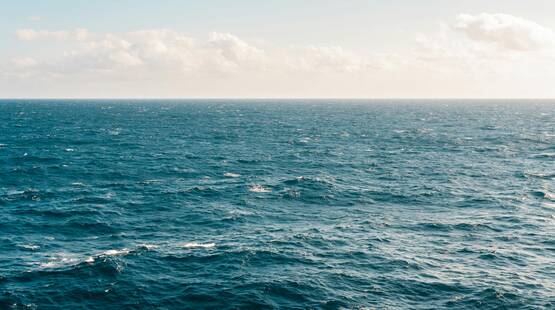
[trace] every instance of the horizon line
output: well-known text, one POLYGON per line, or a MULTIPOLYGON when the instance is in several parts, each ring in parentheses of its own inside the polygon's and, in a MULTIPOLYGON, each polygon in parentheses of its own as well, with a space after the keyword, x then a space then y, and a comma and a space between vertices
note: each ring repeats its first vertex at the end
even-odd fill
POLYGON ((552 98, 548 97, 514 97, 510 98, 496 97, 142 97, 144 98, 138 97, 16 97, 10 98, 4 97, 0 97, 1 101, 10 100, 555 100, 555 97, 552 98))

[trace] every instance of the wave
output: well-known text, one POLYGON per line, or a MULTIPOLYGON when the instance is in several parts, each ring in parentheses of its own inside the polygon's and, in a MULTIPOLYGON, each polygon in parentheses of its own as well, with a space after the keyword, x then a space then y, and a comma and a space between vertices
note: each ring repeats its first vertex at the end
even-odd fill
POLYGON ((543 198, 543 199, 555 201, 555 193, 550 192, 546 190, 542 190, 538 191, 535 191, 531 194, 539 198, 543 198))
POLYGON ((249 187, 249 191, 257 193, 268 193, 272 191, 272 190, 261 185, 254 184, 249 187))
MULTIPOLYGON (((89 265, 107 259, 112 259, 125 257, 125 256, 145 251, 153 251, 159 247, 159 245, 153 244, 140 244, 131 248, 120 248, 105 250, 92 255, 88 254, 83 254, 64 252, 57 253, 49 255, 50 257, 45 261, 38 263, 40 269, 58 269, 71 268, 80 265, 85 264, 89 265)), ((196 248, 205 249, 213 248, 217 245, 213 242, 209 243, 189 242, 177 245, 179 248, 196 249, 196 248)), ((30 245, 22 245, 21 247, 27 246, 33 250, 38 249, 38 246, 30 245)))
POLYGON ((9 190, 4 194, 2 195, 7 196, 14 196, 24 194, 27 192, 24 190, 9 190))
POLYGON ((130 253, 131 251, 130 249, 124 248, 122 249, 113 249, 103 252, 98 256, 117 256, 126 255, 130 253))
POLYGON ((555 173, 538 173, 528 172, 524 172, 524 176, 529 177, 530 177, 541 179, 555 179, 555 173))
POLYGON ((186 248, 211 248, 215 247, 215 243, 204 243, 191 242, 183 244, 182 243, 181 247, 186 248))
POLYGON ((152 244, 141 244, 137 246, 139 247, 137 248, 141 249, 150 250, 148 251, 158 248, 158 245, 152 244))
POLYGON ((544 192, 544 198, 546 199, 555 201, 555 194, 553 193, 548 192, 544 192))
POLYGON ((314 177, 314 178, 302 176, 297 177, 285 180, 282 183, 290 186, 297 185, 313 189, 330 189, 336 186, 334 184, 329 177, 314 177))
POLYGON ((440 231, 444 232, 453 231, 487 231, 485 230, 494 231, 499 231, 495 227, 484 223, 465 223, 467 222, 459 223, 451 223, 429 222, 423 222, 415 224, 414 229, 418 230, 429 231, 440 231))
POLYGON ((115 194, 111 193, 108 193, 104 195, 94 195, 78 197, 73 199, 72 202, 76 204, 107 204, 113 201, 115 194))
POLYGON ((262 161, 260 160, 262 159, 238 159, 237 162, 241 164, 256 164, 262 161))
POLYGON ((533 158, 551 158, 555 157, 555 153, 545 152, 546 153, 541 153, 532 155, 533 158))
POLYGON ((22 249, 34 251, 40 249, 40 246, 33 244, 20 244, 16 246, 22 249))
POLYGON ((135 249, 124 248, 120 249, 112 249, 101 252, 96 254, 90 255, 81 254, 64 252, 54 254, 44 262, 40 263, 39 266, 42 269, 58 269, 72 267, 83 264, 93 264, 99 259, 113 257, 121 257, 135 252, 144 248, 138 247, 135 249))
MULTIPOLYGON (((40 263, 39 267, 42 269, 57 269, 67 267, 71 267, 79 264, 88 261, 88 257, 84 259, 78 255, 73 253, 62 252, 60 253, 56 253, 45 262, 40 263)), ((91 262, 95 260, 93 259, 91 262)))
POLYGON ((7 196, 16 196, 24 194, 34 194, 39 192, 39 190, 31 188, 27 188, 29 189, 21 190, 9 190, 7 191, 2 195, 7 196))
MULTIPOLYGON (((72 218, 76 216, 81 216, 85 217, 90 216, 101 215, 101 211, 89 208, 84 208, 80 210, 76 210, 69 208, 62 209, 62 208, 51 209, 47 209, 37 208, 27 207, 29 208, 22 208, 14 212, 20 215, 30 215, 37 216, 50 217, 59 219, 64 218, 72 218)), ((73 228, 77 221, 73 220, 67 220, 69 221, 60 225, 73 228)), ((88 222, 82 224, 86 225, 95 225, 92 223, 88 222)), ((104 226, 104 223, 97 223, 100 227, 104 226)), ((51 226, 48 222, 46 226, 51 226)))
POLYGON ((195 195, 206 197, 211 197, 219 195, 220 193, 216 188, 209 186, 195 186, 188 188, 184 189, 180 189, 172 193, 175 193, 183 195, 195 195))
POLYGON ((121 131, 121 129, 120 128, 116 128, 114 129, 108 129, 107 132, 109 135, 116 136, 120 135, 121 131))
POLYGON ((151 185, 156 184, 163 183, 163 180, 159 179, 146 179, 148 180, 144 180, 139 182, 136 182, 141 185, 151 185))
POLYGON ((309 178, 303 176, 299 176, 292 179, 288 179, 282 182, 285 184, 290 185, 298 184, 305 181, 309 180, 309 178))

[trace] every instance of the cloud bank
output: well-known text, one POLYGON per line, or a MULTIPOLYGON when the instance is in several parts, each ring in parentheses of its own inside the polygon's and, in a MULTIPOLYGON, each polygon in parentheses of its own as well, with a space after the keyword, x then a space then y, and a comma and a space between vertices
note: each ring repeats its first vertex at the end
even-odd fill
MULTIPOLYGON (((165 29, 154 29, 130 32, 121 34, 98 34, 82 29, 55 31, 23 29, 16 32, 18 38, 23 41, 43 41, 57 42, 62 41, 72 45, 62 55, 41 62, 54 71, 58 68, 65 72, 107 72, 131 68, 143 68, 158 71, 172 70, 179 75, 190 73, 217 73, 226 74, 242 72, 286 72, 290 71, 311 72, 353 72, 369 70, 378 66, 339 46, 329 47, 308 46, 304 47, 260 47, 252 45, 229 33, 211 32, 206 40, 201 40, 173 30, 165 29)), ((15 63, 23 63, 20 59, 15 63)))
POLYGON ((540 92, 545 96, 555 96, 555 91, 549 92, 548 81, 555 78, 554 42, 555 36, 552 30, 531 21, 510 15, 481 13, 476 15, 461 14, 439 28, 436 33, 420 34, 413 41, 410 48, 393 53, 376 52, 363 55, 339 46, 282 46, 258 40, 243 39, 229 33, 213 32, 200 39, 172 29, 151 29, 121 33, 97 33, 81 28, 69 30, 19 29, 15 34, 18 39, 31 47, 48 46, 59 52, 46 55, 30 52, 0 64, 0 79, 4 79, 6 87, 0 91, 9 94, 9 89, 33 87, 39 96, 116 97, 372 97, 467 97, 511 96, 533 97, 540 92))

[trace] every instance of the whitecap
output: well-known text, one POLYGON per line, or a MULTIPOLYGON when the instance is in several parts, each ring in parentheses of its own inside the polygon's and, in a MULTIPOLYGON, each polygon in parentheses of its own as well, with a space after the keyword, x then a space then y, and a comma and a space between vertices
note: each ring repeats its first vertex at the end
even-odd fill
POLYGON ((84 183, 78 182, 74 182, 70 184, 73 186, 84 187, 85 185, 84 183))
POLYGON ((16 245, 19 247, 23 249, 31 250, 35 251, 33 250, 37 250, 41 247, 40 246, 32 244, 19 244, 21 245, 16 245))
POLYGON ((249 187, 249 191, 259 193, 267 193, 271 192, 271 189, 266 188, 260 185, 256 185, 256 184, 249 187))
POLYGON ((182 247, 187 248, 211 248, 215 247, 215 243, 205 243, 189 242, 191 243, 186 243, 182 245, 182 247))
POLYGON ((138 247, 142 249, 151 250, 158 248, 158 246, 154 244, 140 244, 138 247))
POLYGON ((66 148, 65 151, 68 152, 72 152, 75 150, 71 148, 66 148))
POLYGON ((149 179, 145 180, 138 183, 143 184, 147 185, 159 183, 163 182, 162 180, 158 179, 149 179))
POLYGON ((131 252, 129 249, 125 248, 119 250, 117 249, 108 250, 102 253, 101 255, 106 256, 116 256, 129 254, 131 252))
POLYGON ((555 201, 555 195, 554 193, 546 192, 548 191, 544 192, 544 198, 546 199, 555 201))
MULTIPOLYGON (((97 258, 118 256, 127 255, 133 251, 127 248, 122 249, 112 249, 90 256, 85 256, 72 253, 59 253, 52 255, 46 262, 40 263, 39 267, 42 268, 48 268, 48 269, 74 266, 83 263, 91 264, 95 262, 97 258)), ((151 249, 157 246, 146 244, 148 245, 142 245, 144 248, 151 249)))
POLYGON ((63 266, 60 263, 53 260, 45 263, 41 263, 40 266, 42 268, 55 268, 63 266))
POLYGON ((107 199, 111 199, 116 196, 116 193, 114 192, 109 192, 101 196, 104 198, 107 199))
POLYGON ((533 155, 534 158, 548 158, 555 157, 555 153, 549 153, 545 152, 547 153, 542 153, 533 155))
POLYGON ((228 172, 223 174, 225 175, 223 176, 231 178, 236 178, 240 177, 240 174, 232 173, 228 172))
POLYGON ((117 136, 120 134, 121 130, 122 129, 117 128, 116 129, 110 130, 108 130, 108 132, 110 135, 117 136))
POLYGON ((526 176, 544 179, 554 179, 555 177, 555 173, 542 173, 528 172, 524 172, 525 177, 526 176))
POLYGON ((44 268, 58 268, 77 265, 81 262, 78 257, 74 254, 68 253, 57 253, 52 257, 48 259, 48 261, 40 264, 39 267, 44 268))
POLYGON ((7 193, 8 196, 18 195, 26 193, 24 192, 26 191, 16 190, 9 190, 7 193))
POLYGON ((253 215, 253 213, 249 211, 241 210, 231 210, 227 212, 230 215, 235 215, 244 216, 253 215))

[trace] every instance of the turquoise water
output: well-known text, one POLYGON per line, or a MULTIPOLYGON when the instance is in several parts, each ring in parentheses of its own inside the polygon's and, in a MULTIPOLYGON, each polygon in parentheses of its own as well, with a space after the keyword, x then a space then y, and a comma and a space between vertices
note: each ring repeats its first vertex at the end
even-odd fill
POLYGON ((555 303, 555 102, 551 101, 240 101, 118 101, 0 100, 0 309, 79 309, 290 308, 360 309, 364 308, 457 309, 554 309, 555 303))

